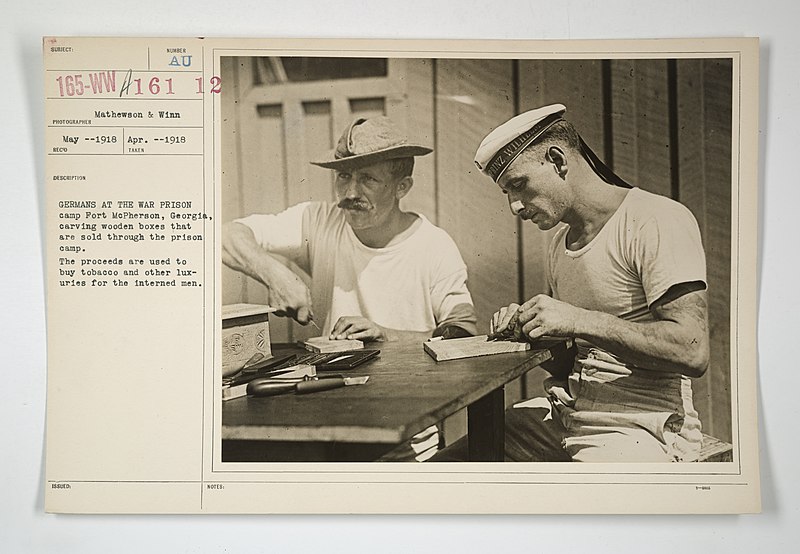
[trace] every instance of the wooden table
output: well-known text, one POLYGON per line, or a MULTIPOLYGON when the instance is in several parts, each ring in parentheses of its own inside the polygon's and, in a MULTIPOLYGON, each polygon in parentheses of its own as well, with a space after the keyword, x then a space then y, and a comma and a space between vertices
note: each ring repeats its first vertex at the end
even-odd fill
MULTIPOLYGON (((504 449, 504 385, 551 358, 551 350, 565 347, 561 342, 549 349, 495 355, 442 362, 436 362, 425 353, 421 343, 376 343, 380 356, 348 372, 348 376, 370 375, 369 383, 305 395, 288 394, 280 396, 260 398, 243 397, 222 403, 223 461, 367 461, 376 459, 419 432, 464 408, 468 408, 468 430, 470 459, 474 461, 502 461, 504 449)), ((275 355, 285 352, 287 348, 273 347, 275 355)))

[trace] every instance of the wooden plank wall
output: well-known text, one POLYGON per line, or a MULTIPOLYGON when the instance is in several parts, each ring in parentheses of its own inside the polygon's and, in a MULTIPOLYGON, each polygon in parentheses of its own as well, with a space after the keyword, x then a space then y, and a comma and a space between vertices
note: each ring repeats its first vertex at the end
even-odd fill
POLYGON ((689 207, 697 219, 703 237, 707 260, 707 277, 709 284, 709 309, 711 344, 711 366, 706 375, 695 383, 694 390, 696 406, 701 415, 706 432, 730 442, 732 434, 730 356, 731 226, 730 216, 731 202, 731 129, 732 69, 730 60, 684 60, 675 67, 677 75, 679 168, 679 200, 689 207))
MULTIPOLYGON (((454 238, 468 268, 468 284, 476 309, 479 333, 488 333, 488 322, 495 310, 517 298, 519 283, 517 240, 518 227, 508 208, 506 197, 474 166, 474 153, 484 136, 500 122, 514 115, 514 83, 513 62, 509 60, 476 61, 472 60, 437 60, 436 65, 436 106, 435 113, 438 193, 437 198, 438 224, 454 238)), ((464 411, 447 419, 443 424, 445 440, 448 445, 466 433, 466 417, 464 411)), ((521 383, 515 382, 506 386, 506 404, 512 403, 522 396, 521 383)))
MULTIPOLYGON (((723 60, 397 60, 389 62, 389 79, 358 82, 325 82, 310 96, 293 87, 278 101, 264 100, 256 107, 248 106, 247 83, 252 83, 251 67, 240 59, 222 64, 223 78, 229 76, 237 84, 231 93, 237 97, 238 116, 223 104, 223 132, 233 140, 223 140, 223 221, 256 211, 275 212, 301 200, 333 198, 330 173, 307 164, 309 159, 331 147, 354 115, 388 114, 416 140, 435 146, 434 154, 417 159, 414 190, 403 202, 404 209, 418 211, 449 232, 460 248, 469 269, 469 286, 474 298, 481 332, 486 332, 491 314, 500 306, 547 291, 544 273, 545 254, 549 236, 530 225, 521 226, 510 214, 504 195, 475 169, 472 159, 478 143, 490 130, 518 112, 558 101, 568 106, 566 117, 575 124, 594 151, 633 185, 683 201, 698 218, 707 254, 712 345, 711 367, 706 375, 695 382, 695 402, 706 431, 726 441, 731 439, 729 302, 730 292, 731 63, 723 60)), ((224 270, 223 301, 268 301, 263 287, 224 270)), ((540 392, 541 370, 508 387, 508 402, 540 392)), ((283 320, 274 325, 277 339, 298 338, 308 332, 283 320)), ((449 439, 463 433, 462 417, 447 428, 449 439)))
POLYGON ((620 176, 631 184, 655 193, 671 197, 670 136, 667 67, 667 60, 612 60, 611 65, 612 114, 611 121, 613 168, 620 176))
POLYGON ((438 222, 457 242, 469 272, 469 285, 478 315, 479 332, 488 332, 488 320, 497 308, 517 298, 518 282, 517 225, 509 211, 505 196, 477 170, 474 164, 474 153, 482 138, 500 122, 514 115, 512 60, 439 60, 436 72, 436 137, 438 194, 437 199, 438 222))

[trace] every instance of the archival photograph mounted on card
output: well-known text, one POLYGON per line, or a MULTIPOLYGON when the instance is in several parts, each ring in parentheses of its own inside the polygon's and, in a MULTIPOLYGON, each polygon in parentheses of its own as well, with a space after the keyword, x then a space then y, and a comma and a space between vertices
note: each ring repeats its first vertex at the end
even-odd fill
POLYGON ((45 42, 47 169, 48 349, 47 510, 104 512, 526 513, 538 512, 631 513, 753 512, 759 509, 755 391, 755 291, 757 164, 757 40, 547 42, 341 41, 47 38, 45 42), (347 507, 325 499, 324 490, 348 497, 347 507), (488 491, 497 502, 479 503, 474 490, 488 491), (597 495, 610 484, 618 495, 597 495), (87 308, 114 304, 113 312, 87 308))

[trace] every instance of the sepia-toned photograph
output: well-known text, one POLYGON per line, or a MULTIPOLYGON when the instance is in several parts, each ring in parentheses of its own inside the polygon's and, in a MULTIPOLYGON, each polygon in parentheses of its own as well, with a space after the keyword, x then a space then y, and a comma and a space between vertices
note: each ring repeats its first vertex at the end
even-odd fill
POLYGON ((220 426, 214 431, 222 462, 405 462, 436 467, 437 462, 488 462, 693 463, 734 462, 738 452, 732 358, 732 273, 736 147, 734 57, 545 58, 539 59, 254 56, 225 55, 218 60, 223 88, 216 120, 220 182, 221 246, 220 426))

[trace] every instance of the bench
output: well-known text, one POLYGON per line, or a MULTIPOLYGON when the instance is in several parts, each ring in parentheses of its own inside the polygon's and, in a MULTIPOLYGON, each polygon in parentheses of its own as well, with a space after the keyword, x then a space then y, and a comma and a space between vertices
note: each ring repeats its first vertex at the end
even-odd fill
POLYGON ((731 462, 733 449, 731 444, 727 443, 709 435, 703 434, 703 438, 698 462, 731 462))

